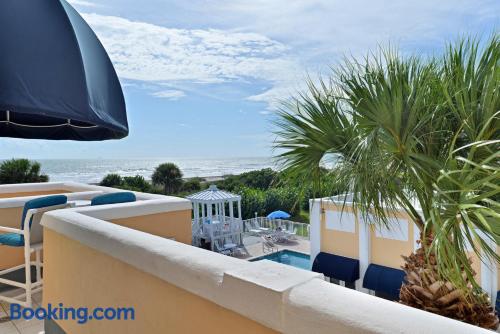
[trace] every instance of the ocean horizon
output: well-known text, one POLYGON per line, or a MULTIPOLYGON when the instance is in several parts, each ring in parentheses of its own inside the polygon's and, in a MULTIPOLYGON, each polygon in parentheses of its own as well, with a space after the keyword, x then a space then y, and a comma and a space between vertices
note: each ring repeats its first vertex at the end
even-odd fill
POLYGON ((211 178, 234 174, 240 174, 245 172, 267 168, 277 169, 272 157, 235 157, 233 158, 155 158, 141 159, 137 158, 123 159, 32 159, 41 163, 41 172, 49 176, 50 181, 70 181, 88 183, 99 183, 105 175, 112 173, 116 173, 122 176, 131 176, 140 175, 150 180, 155 168, 161 163, 172 162, 179 166, 185 178, 198 177, 207 177, 211 178))

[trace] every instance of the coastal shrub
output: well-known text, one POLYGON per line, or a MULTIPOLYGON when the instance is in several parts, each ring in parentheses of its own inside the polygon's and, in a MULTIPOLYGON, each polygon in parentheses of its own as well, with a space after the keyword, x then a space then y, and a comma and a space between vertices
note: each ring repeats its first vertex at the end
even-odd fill
POLYGON ((237 175, 233 175, 227 176, 222 180, 217 182, 216 184, 220 189, 224 189, 230 191, 244 187, 253 188, 263 190, 269 189, 271 185, 275 184, 278 179, 278 173, 269 168, 259 170, 247 172, 237 175))
POLYGON ((137 176, 131 176, 123 177, 123 188, 126 189, 135 191, 146 192, 150 192, 151 188, 151 184, 147 181, 146 181, 144 177, 140 175, 135 175, 137 176))
POLYGON ((11 159, 3 162, 0 166, 0 183, 3 184, 26 183, 37 182, 48 182, 49 178, 48 175, 40 174, 41 164, 35 161, 31 161, 27 159, 11 159))
POLYGON ((243 219, 247 219, 255 217, 255 213, 257 212, 257 215, 260 216, 264 215, 265 211, 265 192, 258 189, 254 189, 246 187, 239 188, 235 192, 242 196, 241 200, 242 212, 243 219))
POLYGON ((144 192, 157 193, 156 189, 141 175, 123 177, 117 174, 107 174, 103 179, 98 185, 117 188, 127 190, 144 192))
POLYGON ((182 184, 181 191, 184 192, 189 193, 202 190, 201 189, 201 182, 204 180, 201 178, 192 178, 187 180, 182 184))
POLYGON ((99 185, 109 187, 120 187, 123 183, 123 178, 118 174, 113 173, 111 174, 107 174, 102 180, 99 184, 99 185))
POLYGON ((165 194, 173 194, 179 191, 183 183, 183 175, 178 166, 173 163, 165 163, 158 166, 155 170, 152 176, 152 180, 153 184, 163 186, 165 194))
POLYGON ((275 188, 265 191, 265 215, 277 210, 282 210, 287 212, 293 215, 297 214, 300 210, 300 205, 299 192, 294 188, 275 188))

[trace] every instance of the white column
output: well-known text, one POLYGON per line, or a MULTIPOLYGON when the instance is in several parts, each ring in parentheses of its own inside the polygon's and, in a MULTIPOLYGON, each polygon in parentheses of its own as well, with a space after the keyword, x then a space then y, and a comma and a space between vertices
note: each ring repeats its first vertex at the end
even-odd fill
POLYGON ((197 201, 193 201, 192 206, 193 204, 193 213, 194 219, 197 225, 198 223, 199 225, 199 203, 197 201))
POLYGON ((360 279, 356 281, 356 290, 364 292, 369 294, 369 290, 362 287, 363 278, 369 265, 371 261, 371 250, 370 225, 364 220, 362 216, 358 213, 359 242, 359 251, 360 273, 360 279))
POLYGON ((205 221, 206 217, 206 212, 205 203, 201 202, 202 214, 202 219, 203 217, 202 221, 205 221))
POLYGON ((418 227, 414 222, 413 224, 413 235, 414 251, 415 251, 421 246, 417 242, 420 238, 420 231, 418 227))
POLYGON ((224 202, 220 205, 222 205, 222 215, 224 218, 224 220, 226 215, 225 210, 225 202, 224 202))
POLYGON ((310 221, 310 265, 311 269, 314 260, 321 250, 321 199, 309 199, 310 221))
POLYGON ((238 219, 239 217, 242 221, 242 216, 241 203, 241 199, 239 199, 238 202, 238 219))
MULTIPOLYGON (((481 254, 483 258, 480 268, 481 272, 481 286, 484 291, 490 296, 492 304, 494 305, 496 298, 498 282, 498 274, 496 261, 487 256, 485 251, 481 250, 481 254)), ((491 248, 496 249, 496 245, 494 241, 489 240, 487 236, 482 233, 481 231, 477 231, 481 236, 484 240, 488 240, 488 243, 491 248)))
POLYGON ((206 213, 207 220, 208 219, 212 220, 212 212, 213 214, 212 207, 212 202, 211 204, 210 202, 206 204, 207 208, 206 207, 206 211, 207 215, 206 213))
POLYGON ((230 200, 232 201, 229 201, 229 214, 231 218, 231 221, 235 220, 234 219, 234 210, 233 205, 234 207, 234 201, 230 200))

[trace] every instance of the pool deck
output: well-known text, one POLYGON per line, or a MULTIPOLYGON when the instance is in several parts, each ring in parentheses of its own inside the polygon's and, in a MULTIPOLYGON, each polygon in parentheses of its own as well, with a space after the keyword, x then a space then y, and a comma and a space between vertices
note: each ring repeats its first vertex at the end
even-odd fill
MULTIPOLYGON (((244 246, 245 246, 246 254, 242 254, 237 258, 248 260, 265 255, 269 254, 268 252, 264 253, 262 247, 261 239, 259 237, 249 236, 245 236, 243 240, 244 246)), ((277 248, 278 246, 278 251, 286 249, 310 255, 310 241, 306 239, 299 239, 288 243, 276 243, 277 248)))
MULTIPOLYGON (((44 334, 44 321, 36 319, 26 320, 25 319, 13 320, 6 318, 9 313, 9 304, 4 302, 0 302, 0 334, 44 334)), ((33 308, 36 308, 40 306, 42 297, 42 293, 40 292, 33 295, 33 308)), ((9 293, 3 293, 6 295, 10 295, 14 296, 20 293, 20 290, 14 290, 9 293)))

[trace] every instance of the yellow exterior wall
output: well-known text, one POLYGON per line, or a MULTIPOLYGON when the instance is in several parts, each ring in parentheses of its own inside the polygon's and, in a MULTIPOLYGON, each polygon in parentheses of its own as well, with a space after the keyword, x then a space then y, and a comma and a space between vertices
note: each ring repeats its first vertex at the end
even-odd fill
MULTIPOLYGON (((370 241, 371 245, 370 254, 371 258, 370 263, 381 265, 393 268, 399 269, 405 264, 402 255, 410 255, 414 249, 414 229, 417 228, 407 214, 403 212, 395 212, 394 217, 408 220, 408 241, 403 241, 377 237, 375 231, 376 227, 372 227, 370 234, 370 241)), ((340 231, 326 229, 326 214, 322 213, 320 217, 321 221, 321 251, 357 259, 359 258, 359 221, 356 214, 356 233, 351 233, 340 231)), ((481 282, 481 264, 479 258, 472 251, 469 254, 472 260, 472 266, 476 274, 476 281, 481 282)), ((336 211, 353 212, 352 207, 339 205, 331 203, 323 203, 322 208, 325 212, 329 210, 336 211)), ((498 281, 498 290, 500 290, 500 278, 498 281)), ((498 269, 498 277, 500 277, 500 266, 498 269)), ((500 246, 496 249, 500 254, 500 246)))
MULTIPOLYGON (((342 231, 331 230, 326 228, 326 213, 321 213, 321 244, 320 251, 353 258, 359 258, 359 227, 356 217, 356 224, 355 233, 351 233, 342 231)), ((332 211, 342 211, 342 205, 337 205, 329 203, 327 204, 323 204, 322 208, 325 212, 329 210, 332 211)), ((344 207, 344 212, 353 212, 350 207, 344 207)))
MULTIPOLYGON (((1 246, 0 244, 0 270, 13 267, 20 264, 24 263, 23 247, 15 247, 1 246)), ((21 225, 21 221, 23 208, 21 207, 16 207, 12 208, 0 208, 0 225, 7 227, 15 228, 19 229, 21 225)))
POLYGON ((191 244, 192 240, 191 223, 191 210, 185 210, 181 211, 176 211, 154 214, 131 217, 111 220, 115 224, 167 238, 173 238, 177 241, 187 244, 191 244))
POLYGON ((0 193, 0 198, 10 198, 19 197, 32 196, 45 195, 58 194, 71 193, 71 191, 59 189, 55 189, 57 190, 34 191, 30 192, 26 192, 6 193, 0 193))
POLYGON ((472 251, 473 252, 469 252, 469 257, 471 258, 472 262, 472 268, 476 273, 475 278, 476 282, 480 283, 481 281, 481 262, 478 256, 472 251))
POLYGON ((205 333, 209 334, 232 333, 244 334, 259 333, 278 333, 260 324, 202 298, 190 293, 107 255, 92 249, 50 230, 45 229, 44 234, 45 251, 44 284, 43 302, 45 306, 49 303, 56 305, 62 302, 65 306, 78 307, 133 307, 135 311, 135 321, 91 321, 83 326, 71 321, 57 321, 64 331, 72 334, 105 333, 135 334, 144 333, 205 333))
POLYGON ((401 256, 408 256, 413 252, 414 248, 414 230, 413 232, 414 225, 412 220, 404 213, 398 212, 394 214, 394 217, 408 220, 408 240, 406 241, 395 240, 391 239, 376 237, 375 227, 372 227, 370 234, 371 242, 371 263, 399 269, 405 263, 401 256))

